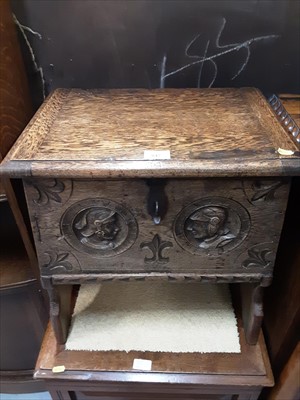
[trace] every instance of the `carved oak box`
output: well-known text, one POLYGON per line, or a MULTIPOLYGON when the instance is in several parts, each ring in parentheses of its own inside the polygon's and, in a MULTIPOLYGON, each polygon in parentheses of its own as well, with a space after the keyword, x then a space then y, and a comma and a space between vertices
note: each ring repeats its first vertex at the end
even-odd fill
POLYGON ((299 174, 299 146, 293 125, 289 132, 278 121, 274 111, 258 90, 245 89, 162 90, 108 90, 104 91, 57 90, 48 98, 27 127, 2 165, 3 174, 23 179, 43 282, 55 304, 55 285, 118 279, 163 279, 186 281, 194 280, 213 282, 255 282, 254 289, 270 283, 288 197, 290 176, 299 174))

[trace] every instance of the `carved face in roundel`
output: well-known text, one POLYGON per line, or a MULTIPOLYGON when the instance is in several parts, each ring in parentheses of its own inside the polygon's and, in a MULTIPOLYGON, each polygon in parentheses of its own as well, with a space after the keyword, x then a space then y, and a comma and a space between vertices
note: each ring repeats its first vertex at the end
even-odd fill
POLYGON ((233 200, 216 196, 214 197, 200 199, 183 208, 177 217, 174 223, 174 236, 180 246, 192 254, 203 254, 203 251, 212 256, 217 256, 236 247, 244 240, 248 233, 250 228, 250 219, 247 210, 240 204, 233 200))
POLYGON ((94 237, 101 241, 111 241, 115 239, 120 229, 117 223, 117 218, 115 212, 111 210, 103 208, 104 209, 90 210, 83 214, 79 221, 75 225, 75 227, 80 233, 83 237, 88 238, 94 237))
POLYGON ((125 251, 133 245, 137 237, 138 232, 138 228, 136 220, 132 214, 123 206, 111 200, 105 199, 96 199, 92 198, 79 201, 68 208, 62 217, 61 224, 61 230, 64 235, 65 240, 74 248, 79 251, 95 258, 112 257, 125 251))
POLYGON ((204 207, 192 214, 188 219, 186 223, 186 227, 187 231, 190 231, 195 239, 202 239, 211 238, 218 234, 222 234, 223 228, 227 217, 225 209, 220 207, 204 207))

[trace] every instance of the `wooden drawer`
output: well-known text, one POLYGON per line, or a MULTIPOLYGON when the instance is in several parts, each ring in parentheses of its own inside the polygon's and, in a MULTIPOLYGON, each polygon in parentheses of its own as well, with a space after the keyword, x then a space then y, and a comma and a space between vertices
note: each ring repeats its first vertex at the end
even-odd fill
POLYGON ((73 275, 90 274, 104 274, 107 279, 117 274, 140 274, 141 279, 145 274, 165 274, 171 279, 181 274, 187 279, 200 279, 204 277, 223 280, 248 279, 271 275, 284 216, 289 189, 289 179, 226 179, 109 180, 27 179, 24 183, 42 275, 73 275))
POLYGON ((192 394, 176 394, 174 393, 170 394, 166 393, 164 394, 152 393, 152 394, 140 392, 141 393, 127 393, 125 392, 112 395, 108 392, 92 391, 85 390, 87 391, 70 392, 73 397, 70 397, 77 400, 95 400, 96 397, 99 400, 234 400, 238 399, 238 394, 234 394, 214 393, 216 389, 209 387, 210 394, 206 391, 202 393, 192 394))

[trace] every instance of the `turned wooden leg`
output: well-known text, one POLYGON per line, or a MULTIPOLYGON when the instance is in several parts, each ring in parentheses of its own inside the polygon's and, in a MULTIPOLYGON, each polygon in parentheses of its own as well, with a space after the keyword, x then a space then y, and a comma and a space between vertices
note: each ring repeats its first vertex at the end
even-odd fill
POLYGON ((263 311, 263 287, 258 283, 248 283, 246 284, 241 284, 242 315, 243 322, 246 339, 247 343, 253 345, 257 343, 259 335, 264 314, 263 311))
POLYGON ((50 319, 55 335, 58 344, 62 346, 66 342, 71 319, 71 315, 72 311, 71 309, 72 289, 72 285, 53 285, 50 279, 42 278, 42 282, 43 286, 47 291, 49 296, 50 310, 50 319))

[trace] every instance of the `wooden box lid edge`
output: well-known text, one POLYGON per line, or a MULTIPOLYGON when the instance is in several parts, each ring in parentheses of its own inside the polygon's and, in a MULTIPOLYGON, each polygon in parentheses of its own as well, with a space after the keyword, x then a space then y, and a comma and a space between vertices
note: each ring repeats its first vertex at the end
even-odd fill
MULTIPOLYGON (((51 127, 71 93, 152 93, 163 93, 158 90, 132 90, 85 91, 77 89, 57 89, 46 100, 32 119, 7 156, 0 167, 0 174, 11 177, 39 176, 52 177, 64 177, 71 176, 81 178, 121 178, 144 177, 171 177, 178 176, 182 177, 243 176, 251 176, 300 175, 300 164, 299 153, 295 145, 277 120, 273 111, 259 90, 252 88, 236 89, 215 89, 214 93, 226 93, 226 91, 238 91, 248 98, 254 113, 267 114, 268 125, 276 143, 281 137, 285 137, 285 142, 289 147, 291 154, 284 155, 278 154, 276 150, 262 151, 258 150, 244 151, 216 151, 211 157, 207 157, 208 152, 201 153, 193 159, 182 158, 178 157, 170 160, 151 160, 138 157, 131 159, 97 159, 91 157, 76 159, 63 159, 51 160, 35 158, 35 154, 45 137, 49 134, 51 127), (33 155, 26 159, 20 158, 20 148, 26 149, 27 155, 33 155), (39 136, 31 127, 39 125, 39 136)), ((197 89, 165 89, 164 93, 198 93, 197 89)), ((202 93, 213 93, 208 89, 202 89, 202 93)))

